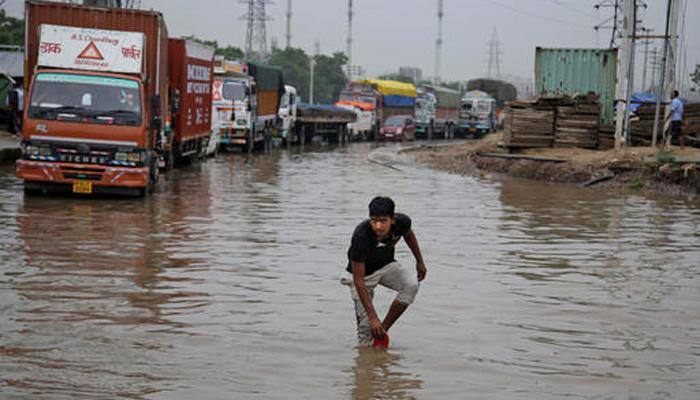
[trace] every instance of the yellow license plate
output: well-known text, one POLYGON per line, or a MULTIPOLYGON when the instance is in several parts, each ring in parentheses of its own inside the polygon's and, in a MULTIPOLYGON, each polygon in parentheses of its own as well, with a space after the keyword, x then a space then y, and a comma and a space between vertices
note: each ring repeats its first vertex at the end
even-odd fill
POLYGON ((477 129, 474 127, 470 127, 469 130, 469 132, 476 132, 477 129))
POLYGON ((74 181, 73 184, 73 193, 87 194, 91 194, 93 191, 93 183, 89 181, 85 181, 81 180, 82 181, 74 181))

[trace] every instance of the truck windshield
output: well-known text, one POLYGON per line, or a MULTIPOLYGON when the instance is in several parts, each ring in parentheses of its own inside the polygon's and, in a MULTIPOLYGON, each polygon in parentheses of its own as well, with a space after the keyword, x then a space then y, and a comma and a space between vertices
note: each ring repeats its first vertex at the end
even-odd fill
POLYGON ((93 123, 132 126, 140 126, 142 122, 140 87, 138 81, 113 77, 62 73, 38 73, 35 79, 29 105, 28 114, 30 118, 50 120, 60 119, 74 122, 93 123))
POLYGON ((233 81, 225 81, 223 85, 222 92, 222 97, 227 100, 245 100, 246 96, 246 86, 243 82, 233 81))

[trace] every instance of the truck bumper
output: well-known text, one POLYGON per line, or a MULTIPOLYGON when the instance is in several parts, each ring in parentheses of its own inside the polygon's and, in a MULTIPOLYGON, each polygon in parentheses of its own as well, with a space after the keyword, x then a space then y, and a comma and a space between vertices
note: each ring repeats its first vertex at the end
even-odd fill
POLYGON ((247 145, 248 132, 244 130, 221 130, 219 140, 221 144, 228 145, 247 145))
POLYGON ((150 171, 149 167, 137 167, 131 168, 86 164, 79 164, 22 160, 18 160, 16 164, 16 171, 19 178, 24 180, 28 188, 47 189, 51 191, 65 191, 70 192, 74 191, 74 182, 90 182, 91 193, 118 193, 122 191, 127 194, 137 193, 148 187, 150 171))

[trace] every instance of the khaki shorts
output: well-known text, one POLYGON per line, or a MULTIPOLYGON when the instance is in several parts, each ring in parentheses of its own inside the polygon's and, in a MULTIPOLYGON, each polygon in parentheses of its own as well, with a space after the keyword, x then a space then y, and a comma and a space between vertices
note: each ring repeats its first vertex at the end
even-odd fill
MULTIPOLYGON (((414 300, 418 290, 419 284, 416 271, 403 267, 399 262, 393 262, 383 267, 372 274, 365 277, 365 285, 371 298, 373 298, 375 288, 379 285, 381 285, 397 292, 396 301, 406 305, 411 304, 414 300)), ((346 272, 341 278, 341 283, 350 287, 351 296, 354 302, 355 311, 357 320, 357 331, 359 344, 364 345, 370 345, 372 340, 371 329, 368 316, 354 286, 352 274, 346 272)))

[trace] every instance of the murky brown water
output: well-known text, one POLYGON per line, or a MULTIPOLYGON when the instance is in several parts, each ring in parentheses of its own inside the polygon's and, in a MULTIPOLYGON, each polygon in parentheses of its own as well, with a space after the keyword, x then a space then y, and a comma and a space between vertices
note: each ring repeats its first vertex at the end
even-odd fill
MULTIPOLYGON (((480 181, 401 164, 394 170, 365 160, 370 147, 361 144, 345 149, 260 155, 250 162, 235 154, 190 167, 163 184, 158 194, 144 200, 88 200, 65 198, 25 198, 10 168, 0 169, 0 398, 271 399, 303 398, 316 399, 447 399, 478 398, 501 399, 698 399, 700 390, 700 204, 676 198, 657 198, 517 180, 480 181), (430 271, 415 304, 393 329, 391 349, 386 353, 355 349, 354 317, 347 289, 338 284, 352 228, 366 215, 366 202, 378 192, 394 196, 400 210, 411 215, 430 271)), ((382 313, 393 297, 381 289, 376 298, 382 313)), ((409 251, 402 245, 398 260, 413 264, 409 251)), ((384 149, 374 159, 393 160, 384 149)))

